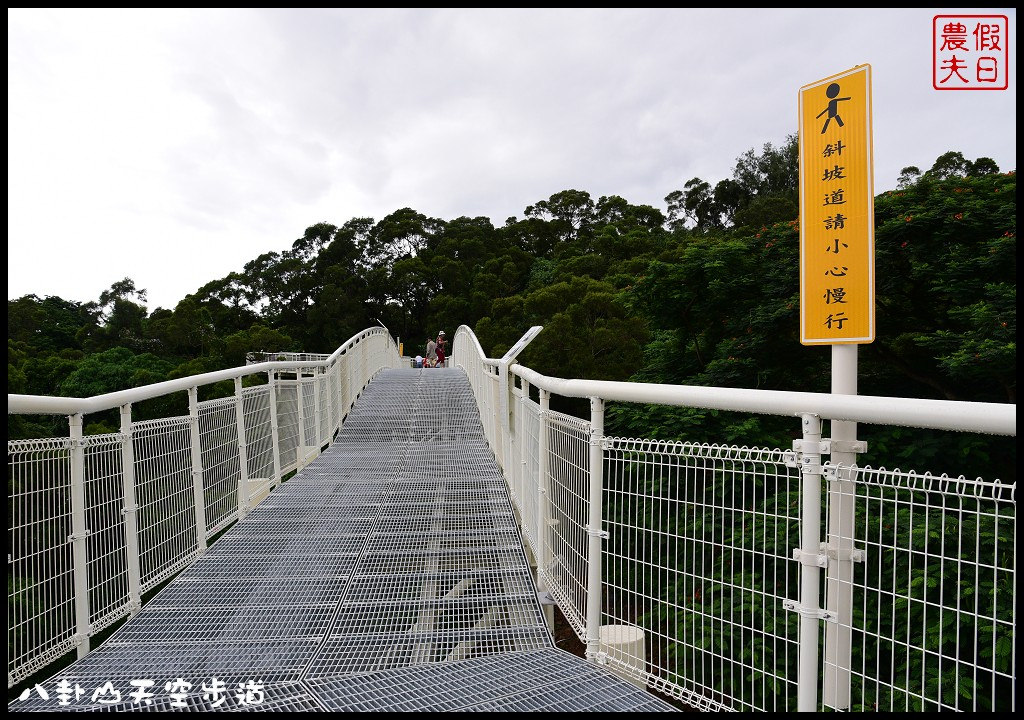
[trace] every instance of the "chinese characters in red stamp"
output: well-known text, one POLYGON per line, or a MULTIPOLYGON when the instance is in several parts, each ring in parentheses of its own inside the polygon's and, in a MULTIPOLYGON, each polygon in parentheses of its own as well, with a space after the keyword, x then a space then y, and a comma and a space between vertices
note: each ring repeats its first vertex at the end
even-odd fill
POLYGON ((1004 15, 936 15, 933 19, 933 87, 938 90, 1004 90, 1008 88, 1008 29, 1008 18, 1004 15))

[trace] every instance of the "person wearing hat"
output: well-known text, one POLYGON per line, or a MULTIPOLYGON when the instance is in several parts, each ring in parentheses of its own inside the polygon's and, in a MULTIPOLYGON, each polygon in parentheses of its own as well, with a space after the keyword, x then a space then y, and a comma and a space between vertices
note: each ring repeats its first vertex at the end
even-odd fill
POLYGON ((444 367, 446 353, 445 349, 446 341, 445 333, 443 330, 438 333, 436 343, 437 367, 444 367))

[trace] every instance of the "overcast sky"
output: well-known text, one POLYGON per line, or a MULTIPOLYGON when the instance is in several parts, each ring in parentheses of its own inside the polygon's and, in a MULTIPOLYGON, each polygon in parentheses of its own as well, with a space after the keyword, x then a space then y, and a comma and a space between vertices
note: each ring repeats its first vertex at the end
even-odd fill
POLYGON ((439 219, 486 216, 497 226, 558 191, 575 189, 666 209, 664 197, 696 176, 713 183, 731 176, 737 155, 796 132, 799 87, 863 63, 872 65, 875 193, 894 188, 901 168, 913 164, 925 171, 942 152, 959 149, 969 160, 990 156, 1003 171, 1016 170, 1016 13, 1014 8, 837 10, 477 9, 8 10, 8 297, 56 295, 76 301, 94 300, 112 283, 127 276, 149 292, 148 308, 171 307, 203 284, 226 275, 263 252, 287 250, 308 226, 322 221, 340 225, 355 217, 381 218, 405 206, 439 219), (932 19, 935 14, 999 14, 1009 16, 1008 91, 938 91, 932 88, 932 19))

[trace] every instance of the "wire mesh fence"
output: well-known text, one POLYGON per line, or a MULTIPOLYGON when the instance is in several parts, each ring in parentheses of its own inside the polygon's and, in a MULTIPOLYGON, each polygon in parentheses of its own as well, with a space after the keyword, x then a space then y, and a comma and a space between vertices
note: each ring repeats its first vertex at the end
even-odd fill
POLYGON ((299 387, 301 388, 303 424, 302 431, 299 437, 299 444, 309 447, 319 446, 316 397, 316 379, 307 377, 302 377, 299 382, 299 387))
POLYGON ((244 490, 240 487, 242 478, 238 438, 236 402, 233 397, 199 404, 199 421, 201 457, 203 472, 203 495, 205 502, 205 522, 208 534, 214 534, 237 518, 239 505, 238 494, 244 490))
POLYGON ((243 389, 243 413, 246 444, 247 473, 250 483, 254 484, 254 492, 260 492, 268 489, 274 478, 274 459, 273 436, 270 411, 269 389, 266 385, 243 389))
POLYGON ((119 433, 86 437, 84 452, 85 525, 88 531, 87 543, 90 625, 97 630, 102 630, 128 613, 129 587, 122 479, 123 469, 122 445, 125 439, 119 433))
POLYGON ((826 672, 848 687, 850 705, 859 711, 926 712, 949 710, 980 712, 1011 710, 1015 707, 1015 621, 1016 555, 1014 485, 856 466, 826 465, 832 486, 826 496, 829 515, 848 514, 852 522, 834 531, 830 543, 853 548, 854 556, 847 570, 826 586, 826 607, 848 607, 847 618, 830 625, 825 636, 826 672), (828 654, 830 642, 844 649, 850 664, 839 665, 828 654))
POLYGON ((588 531, 590 509, 589 488, 589 467, 590 427, 588 422, 561 413, 551 412, 549 416, 548 499, 549 530, 545 541, 550 553, 550 565, 543 570, 549 590, 560 606, 566 619, 581 637, 585 637, 587 597, 588 531))
POLYGON ((136 423, 133 434, 135 483, 138 504, 137 519, 142 592, 150 590, 178 571, 194 558, 198 551, 198 543, 189 417, 179 417, 136 423))
MULTIPOLYGON (((541 556, 538 575, 593 658, 638 683, 704 710, 787 711, 810 708, 867 711, 1015 711, 1015 483, 885 470, 827 461, 828 450, 855 455, 855 445, 808 435, 805 410, 787 411, 804 419, 804 438, 788 450, 596 437, 587 421, 542 410, 508 376, 509 419, 505 420, 500 363, 485 358, 470 330, 457 333, 455 354, 471 381, 490 444, 501 464, 530 547, 541 556), (588 453, 594 441, 600 443, 600 468, 588 453), (601 522, 594 526, 593 511, 599 501, 601 522)), ((1015 434, 1013 422, 985 418, 973 432, 1015 434)), ((521 381, 561 389, 575 383, 515 370, 521 381)), ((595 401, 603 390, 623 383, 591 383, 595 401)), ((956 415, 961 405, 950 403, 934 410, 956 415)), ((915 426, 902 415, 894 424, 915 426)), ((971 432, 961 418, 957 430, 971 432)))
MULTIPOLYGON (((259 498, 299 463, 300 429, 313 446, 332 435, 357 394, 380 368, 398 366, 397 348, 383 330, 361 332, 337 353, 323 372, 302 382, 305 416, 299 424, 299 381, 295 379, 244 388, 240 395, 196 403, 194 415, 131 423, 130 405, 120 408, 128 429, 119 434, 9 442, 8 675, 11 687, 72 650, 88 647, 88 638, 137 609, 140 595, 159 586, 195 559, 209 538, 233 523, 251 498, 259 498)), ((298 361, 325 361, 329 356, 301 355, 298 361)), ((140 400, 149 399, 145 388, 139 388, 140 400)), ((238 370, 238 379, 252 371, 238 370)))
POLYGON ((71 473, 71 440, 61 439, 13 441, 8 442, 9 476, 9 519, 8 660, 9 676, 26 676, 51 662, 73 648, 75 629, 73 561, 69 538, 72 534, 71 473))
POLYGON ((299 448, 302 443, 300 438, 299 407, 298 402, 299 394, 297 381, 278 380, 275 388, 277 395, 276 401, 279 444, 279 454, 282 474, 297 468, 299 457, 299 448))
POLYGON ((706 708, 733 708, 762 711, 786 708, 795 700, 796 616, 784 608, 779 599, 796 596, 797 566, 790 553, 799 542, 800 474, 786 465, 786 454, 779 451, 610 438, 605 444, 605 527, 609 535, 604 552, 604 625, 642 628, 645 646, 624 647, 609 658, 642 681, 706 708))

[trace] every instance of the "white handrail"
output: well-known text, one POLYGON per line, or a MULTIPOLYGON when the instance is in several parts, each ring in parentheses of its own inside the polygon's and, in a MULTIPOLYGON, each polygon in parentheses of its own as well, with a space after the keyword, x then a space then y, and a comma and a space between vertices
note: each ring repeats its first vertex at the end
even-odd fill
MULTIPOLYGON (((810 412, 824 419, 1012 436, 1016 435, 1016 404, 991 403, 820 393, 573 379, 566 379, 543 375, 525 366, 514 364, 508 370, 534 386, 565 397, 584 398, 596 397, 606 401, 667 405, 798 417, 810 412)), ((471 348, 479 353, 478 361, 496 367, 500 361, 486 357, 472 329, 461 325, 456 334, 457 341, 468 340, 471 348)), ((458 363, 464 365, 463 350, 459 348, 458 363)))
POLYGON ((563 396, 581 398, 596 397, 613 401, 667 405, 790 416, 812 413, 824 419, 1014 436, 1016 432, 1016 405, 1009 404, 938 400, 801 392, 571 379, 564 379, 546 376, 520 365, 513 365, 509 371, 538 387, 563 396))

